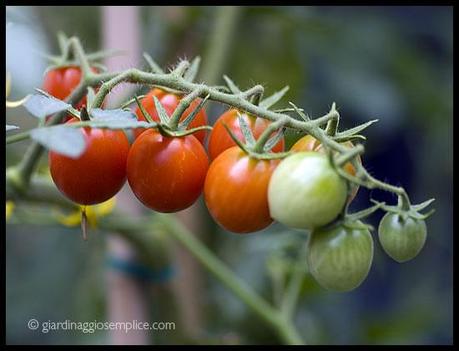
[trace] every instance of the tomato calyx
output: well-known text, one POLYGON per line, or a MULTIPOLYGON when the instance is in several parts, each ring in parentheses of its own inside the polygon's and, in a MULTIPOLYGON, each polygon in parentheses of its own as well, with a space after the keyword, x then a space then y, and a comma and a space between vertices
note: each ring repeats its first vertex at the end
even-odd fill
POLYGON ((406 221, 409 217, 417 220, 424 220, 431 216, 435 211, 435 209, 431 209, 431 210, 425 213, 421 213, 421 211, 429 206, 436 199, 432 198, 421 203, 416 205, 406 204, 406 199, 400 195, 398 199, 398 204, 393 206, 386 205, 385 203, 381 202, 371 199, 371 203, 372 202, 378 205, 379 204, 381 208, 387 212, 398 214, 402 220, 402 221, 406 221))
POLYGON ((203 94, 203 88, 199 88, 182 98, 174 111, 170 116, 162 104, 156 96, 152 96, 159 118, 159 122, 154 121, 153 117, 150 115, 137 96, 134 99, 138 106, 140 111, 144 117, 150 124, 149 128, 156 128, 163 136, 170 137, 183 137, 204 130, 212 130, 211 126, 206 125, 193 128, 187 129, 190 124, 206 103, 210 96, 209 94, 204 97, 185 119, 181 120, 182 115, 196 98, 203 94))
POLYGON ((245 143, 240 140, 228 126, 225 122, 223 125, 232 139, 237 145, 242 150, 251 157, 260 160, 267 160, 282 159, 292 154, 291 152, 284 152, 274 153, 269 151, 283 138, 285 120, 279 120, 272 123, 266 128, 257 140, 256 140, 249 126, 246 121, 238 111, 238 118, 240 127, 245 140, 245 143), (270 136, 274 133, 274 136, 270 136))
POLYGON ((372 214, 376 211, 382 208, 384 204, 383 202, 379 202, 374 205, 361 211, 350 213, 348 211, 349 202, 344 206, 343 210, 334 221, 322 227, 324 230, 328 230, 340 225, 350 229, 356 229, 358 230, 367 229, 371 231, 375 228, 369 224, 363 223, 362 220, 372 214))

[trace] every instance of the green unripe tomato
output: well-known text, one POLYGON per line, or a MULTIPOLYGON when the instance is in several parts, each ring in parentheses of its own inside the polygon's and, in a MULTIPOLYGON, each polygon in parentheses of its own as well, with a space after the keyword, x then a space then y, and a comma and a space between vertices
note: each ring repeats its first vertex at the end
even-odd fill
POLYGON ((321 228, 312 232, 309 238, 307 260, 310 272, 319 284, 326 289, 342 292, 346 292, 355 289, 364 281, 368 274, 372 264, 374 247, 373 240, 368 228, 364 226, 362 222, 358 221, 352 226, 342 225, 338 225, 331 228, 321 228))
POLYGON ((425 221, 420 219, 409 217, 404 220, 398 213, 386 213, 379 224, 378 233, 379 240, 384 250, 391 258, 400 263, 408 261, 417 256, 425 244, 427 232, 425 221))
POLYGON ((327 224, 336 218, 343 208, 347 198, 347 183, 334 169, 326 155, 315 152, 299 152, 284 159, 278 166, 272 175, 268 189, 268 200, 271 217, 279 222, 291 227, 301 229, 313 229, 327 224))

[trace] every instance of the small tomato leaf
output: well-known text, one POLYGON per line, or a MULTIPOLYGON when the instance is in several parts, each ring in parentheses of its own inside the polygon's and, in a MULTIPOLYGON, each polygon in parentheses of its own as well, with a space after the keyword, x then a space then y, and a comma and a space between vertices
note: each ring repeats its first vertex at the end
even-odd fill
POLYGON ((107 120, 107 119, 114 120, 118 120, 116 121, 123 120, 128 121, 133 120, 137 120, 136 116, 132 111, 120 109, 115 109, 109 110, 105 109, 95 108, 90 111, 91 116, 96 120, 102 119, 107 120))
POLYGON ((83 134, 78 129, 63 125, 59 125, 47 128, 39 128, 31 130, 31 138, 50 150, 72 158, 78 158, 84 151, 86 147, 86 143, 83 134))
MULTIPOLYGON (((128 110, 118 109, 110 110, 96 109, 92 109, 91 114, 93 118, 90 123, 91 127, 97 128, 112 129, 129 129, 143 127, 150 127, 152 124, 144 121, 138 121, 136 115, 132 111, 128 110)), ((156 127, 156 122, 154 124, 156 127)))
POLYGON ((66 110, 72 106, 60 100, 50 96, 45 96, 41 94, 33 94, 25 101, 24 106, 32 115, 41 119, 49 115, 66 110))

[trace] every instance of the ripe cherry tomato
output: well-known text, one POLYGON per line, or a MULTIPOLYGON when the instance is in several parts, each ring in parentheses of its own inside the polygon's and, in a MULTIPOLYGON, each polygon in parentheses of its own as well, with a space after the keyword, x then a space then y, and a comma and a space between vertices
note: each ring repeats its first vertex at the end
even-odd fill
MULTIPOLYGON (((80 67, 76 66, 69 66, 65 67, 62 67, 50 70, 45 75, 42 89, 51 95, 61 100, 65 100, 73 91, 77 87, 81 80, 82 75, 80 67)), ((82 107, 86 105, 86 95, 74 107, 79 110, 82 107)), ((62 123, 66 122, 73 117, 69 114, 63 119, 62 123)), ((97 73, 97 69, 93 67, 92 70, 97 73)))
POLYGON ((400 263, 408 261, 417 256, 425 244, 427 233, 426 225, 424 220, 409 217, 404 220, 399 214, 387 212, 379 223, 378 234, 380 242, 385 252, 396 261, 400 263))
POLYGON ((313 231, 310 235, 308 246, 307 260, 309 269, 312 275, 323 288, 344 292, 352 290, 358 287, 366 278, 370 270, 373 258, 374 245, 372 237, 368 229, 359 220, 350 226, 345 224, 336 225, 328 228, 324 227, 313 231))
POLYGON ((205 201, 210 213, 216 222, 225 229, 237 233, 247 233, 257 231, 265 228, 271 224, 274 220, 270 217, 267 199, 267 189, 271 175, 279 162, 279 160, 259 160, 249 156, 236 145, 224 151, 212 162, 206 177, 204 191, 205 201))
MULTIPOLYGON (((52 151, 49 152, 49 165, 52 178, 58 189, 71 200, 82 205, 91 205, 103 202, 114 196, 121 188, 126 180, 126 165, 129 149, 129 143, 125 134, 121 131, 116 131, 105 129, 98 129, 86 127, 79 129, 85 138, 87 145, 86 149, 82 155, 75 159, 62 155, 52 151)), ((73 118, 67 123, 72 123, 79 122, 79 119, 73 118)))
POLYGON ((146 206, 158 212, 174 212, 182 210, 192 205, 198 198, 202 191, 208 167, 208 158, 202 144, 192 135, 181 137, 168 137, 161 135, 157 130, 149 129, 141 134, 130 148, 127 164, 127 175, 130 186, 137 198, 146 206))
MULTIPOLYGON (((325 149, 320 141, 310 135, 306 135, 301 138, 292 146, 290 150, 295 152, 306 151, 314 151, 318 152, 325 153, 325 149)), ((359 189, 359 186, 355 184, 351 184, 352 189, 349 196, 348 203, 352 202, 356 195, 359 189)), ((343 167, 345 171, 351 175, 355 176, 356 170, 352 163, 348 162, 343 167)), ((343 145, 350 148, 355 147, 351 141, 343 142, 343 145)), ((359 154, 357 157, 357 162, 361 164, 362 162, 359 154)))
MULTIPOLYGON (((230 109, 224 113, 217 119, 209 136, 208 149, 211 160, 215 159, 220 154, 225 150, 236 145, 228 133, 224 126, 225 123, 238 139, 244 140, 238 118, 238 109, 230 109)), ((240 113, 249 126, 255 138, 257 139, 271 122, 265 119, 253 116, 246 113, 240 112, 240 113)), ((282 138, 272 149, 273 152, 282 152, 284 149, 284 139, 282 138)))
POLYGON ((302 229, 313 229, 327 224, 336 218, 345 205, 347 194, 347 182, 336 172, 325 154, 314 152, 298 152, 284 159, 278 166, 272 175, 268 189, 268 198, 270 213, 274 219, 290 227, 302 229))
MULTIPOLYGON (((153 96, 156 96, 163 106, 170 117, 182 98, 181 97, 158 88, 154 88, 140 101, 142 105, 155 121, 160 121, 154 102, 153 96)), ((190 129, 206 125, 207 123, 207 116, 203 107, 195 116, 189 125, 187 129, 190 129)), ((181 120, 185 119, 194 109, 199 104, 200 100, 198 98, 188 107, 182 115, 181 120)), ((203 145, 206 135, 206 131, 202 130, 193 134, 203 145)), ((139 121, 146 121, 139 107, 137 105, 135 112, 139 121)), ((145 129, 141 128, 137 128, 134 132, 136 139, 145 129)))
MULTIPOLYGON (((78 66, 69 66, 65 67, 62 67, 50 70, 45 74, 43 85, 43 90, 47 92, 51 95, 61 100, 65 100, 73 91, 77 87, 81 80, 82 75, 81 70, 78 66)), ((75 105, 75 109, 79 109, 86 104, 86 96, 81 101, 75 105)), ((97 73, 97 69, 93 67, 92 70, 97 73)))

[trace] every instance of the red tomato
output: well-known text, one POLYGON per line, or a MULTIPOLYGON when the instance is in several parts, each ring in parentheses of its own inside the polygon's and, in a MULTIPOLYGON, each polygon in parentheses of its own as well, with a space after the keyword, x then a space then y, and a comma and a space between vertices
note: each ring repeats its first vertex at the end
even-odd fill
MULTIPOLYGON (((82 75, 80 67, 76 66, 68 66, 50 70, 45 74, 43 85, 43 90, 55 97, 61 100, 65 100, 73 91, 77 87, 81 80, 82 75)), ((86 95, 74 107, 78 110, 86 105, 86 95)), ((67 115, 64 119, 62 123, 64 123, 72 118, 72 115, 67 115)), ((97 69, 93 67, 92 70, 97 73, 97 69)))
MULTIPOLYGON (((220 116, 215 123, 209 137, 208 147, 209 155, 212 160, 214 159, 225 150, 236 145, 226 129, 225 130, 224 123, 233 132, 238 139, 243 140, 243 135, 239 125, 238 114, 238 110, 232 108, 220 116)), ((256 140, 271 122, 265 119, 256 117, 242 112, 240 112, 242 116, 249 126, 256 140)), ((273 152, 282 152, 284 149, 284 139, 282 138, 272 149, 273 152)))
MULTIPOLYGON (((52 178, 58 189, 71 200, 82 205, 91 205, 103 202, 114 196, 121 188, 126 180, 126 165, 129 149, 129 143, 127 138, 122 131, 114 131, 106 129, 98 129, 86 127, 79 129, 83 135, 87 143, 87 148, 79 158, 75 159, 62 155, 52 151, 49 152, 49 165, 52 178)), ((72 118, 68 123, 80 122, 77 118, 72 118)))
POLYGON ((224 151, 212 162, 207 175, 204 188, 204 195, 205 201, 211 215, 218 224, 227 230, 237 233, 249 233, 263 229, 270 225, 273 221, 269 213, 267 194, 268 185, 273 171, 281 160, 260 160, 250 157, 236 145, 224 151))
MULTIPOLYGON (((315 151, 325 153, 323 146, 320 141, 310 135, 306 135, 301 138, 292 146, 290 150, 295 152, 308 151, 315 151)), ((355 176, 356 170, 352 163, 348 162, 343 167, 345 171, 351 175, 355 176)), ((355 197, 358 191, 359 187, 354 185, 353 186, 348 202, 350 203, 355 197)), ((348 141, 343 143, 344 146, 351 148, 353 147, 352 141, 348 141)), ((360 155, 358 155, 357 160, 360 164, 362 163, 360 155)))
MULTIPOLYGON (((170 93, 158 88, 153 88, 141 101, 142 105, 155 121, 160 121, 154 102, 153 96, 156 96, 167 112, 170 117, 181 100, 180 96, 170 93)), ((195 116, 189 125, 188 129, 199 127, 207 124, 207 116, 205 110, 201 109, 195 116)), ((188 107, 182 115, 180 120, 184 119, 194 110, 200 101, 198 98, 188 107)), ((203 145, 206 135, 206 131, 202 130, 193 134, 203 145)), ((137 105, 135 112, 139 121, 146 121, 139 107, 137 105)), ((137 128, 134 132, 136 138, 145 130, 142 128, 137 128)))
POLYGON ((198 198, 202 191, 208 166, 208 158, 204 148, 197 138, 192 135, 181 137, 165 137, 152 128, 141 134, 130 148, 127 164, 127 175, 130 186, 137 198, 146 206, 158 212, 174 212, 182 210, 192 205, 198 198))

